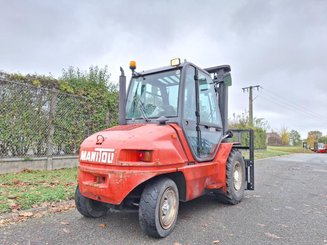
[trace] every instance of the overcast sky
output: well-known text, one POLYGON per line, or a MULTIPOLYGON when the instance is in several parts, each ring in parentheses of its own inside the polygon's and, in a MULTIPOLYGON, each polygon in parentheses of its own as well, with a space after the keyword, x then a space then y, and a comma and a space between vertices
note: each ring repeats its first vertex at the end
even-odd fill
POLYGON ((265 118, 273 130, 278 131, 283 127, 298 130, 304 138, 310 130, 319 130, 327 135, 327 1, 322 0, 238 1, 199 0, 171 1, 64 1, 0 0, 0 70, 11 72, 52 74, 56 77, 60 75, 62 68, 73 66, 86 69, 91 65, 108 66, 114 82, 118 80, 119 66, 123 66, 127 71, 129 60, 136 60, 139 71, 168 65, 171 58, 178 57, 192 62, 203 68, 224 64, 231 64, 233 81, 229 97, 229 115, 241 113, 248 109, 248 94, 242 92, 241 88, 251 85, 261 85, 263 89, 254 92, 254 117, 265 118))

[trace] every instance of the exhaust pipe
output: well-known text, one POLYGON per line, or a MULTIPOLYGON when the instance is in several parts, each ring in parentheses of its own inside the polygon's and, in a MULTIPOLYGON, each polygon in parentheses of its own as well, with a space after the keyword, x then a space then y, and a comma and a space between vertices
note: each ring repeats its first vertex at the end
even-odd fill
POLYGON ((124 71, 122 67, 120 67, 121 74, 119 78, 119 125, 125 125, 126 123, 126 104, 125 106, 126 100, 126 77, 124 73, 124 71))

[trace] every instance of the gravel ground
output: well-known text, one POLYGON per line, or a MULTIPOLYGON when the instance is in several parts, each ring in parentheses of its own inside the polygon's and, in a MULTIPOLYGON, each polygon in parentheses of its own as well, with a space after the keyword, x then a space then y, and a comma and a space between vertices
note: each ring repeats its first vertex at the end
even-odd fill
POLYGON ((65 213, 55 214, 40 218, 31 219, 25 222, 0 229, 0 244, 153 244, 252 244, 320 244, 327 245, 327 154, 295 154, 287 156, 256 161, 255 178, 255 191, 247 191, 245 199, 239 204, 234 206, 223 205, 210 197, 202 197, 187 203, 181 203, 177 225, 173 233, 165 239, 153 239, 143 235, 138 224, 138 216, 136 212, 114 212, 101 219, 85 219, 75 209, 65 213))

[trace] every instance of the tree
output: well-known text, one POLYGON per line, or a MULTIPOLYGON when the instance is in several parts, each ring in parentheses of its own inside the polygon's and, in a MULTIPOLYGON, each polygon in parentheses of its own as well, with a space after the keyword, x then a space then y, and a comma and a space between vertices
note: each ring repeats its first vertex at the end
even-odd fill
POLYGON ((295 146, 296 146, 300 145, 302 141, 301 138, 301 137, 298 131, 294 130, 291 130, 289 134, 290 143, 295 146))
POLYGON ((290 145, 289 144, 290 139, 288 129, 286 127, 282 127, 281 131, 280 132, 281 139, 282 143, 282 145, 286 146, 290 145))
POLYGON ((274 146, 278 146, 282 145, 281 139, 280 135, 276 132, 269 132, 271 133, 267 133, 267 145, 274 146))
POLYGON ((316 138, 314 139, 318 141, 318 140, 321 136, 322 138, 322 132, 317 130, 313 130, 315 131, 310 131, 308 132, 308 136, 311 135, 312 135, 316 138))
POLYGON ((319 141, 319 138, 322 137, 322 132, 318 131, 319 130, 315 130, 313 131, 309 131, 308 133, 307 142, 309 147, 312 148, 314 147, 314 143, 319 141))
POLYGON ((110 76, 107 67, 102 68, 91 66, 88 71, 82 71, 78 68, 70 67, 66 70, 63 70, 63 74, 60 80, 60 88, 65 91, 85 98, 85 100, 80 99, 79 103, 74 103, 75 99, 70 103, 66 103, 71 98, 62 98, 62 104, 60 99, 58 102, 57 110, 61 112, 62 116, 57 117, 57 125, 54 137, 57 145, 62 146, 56 150, 59 151, 63 151, 68 154, 77 152, 79 145, 84 137, 89 134, 94 133, 117 124, 118 112, 118 94, 116 86, 110 81, 110 76))
POLYGON ((324 136, 323 136, 319 138, 319 142, 326 144, 327 144, 327 135, 326 135, 324 136))

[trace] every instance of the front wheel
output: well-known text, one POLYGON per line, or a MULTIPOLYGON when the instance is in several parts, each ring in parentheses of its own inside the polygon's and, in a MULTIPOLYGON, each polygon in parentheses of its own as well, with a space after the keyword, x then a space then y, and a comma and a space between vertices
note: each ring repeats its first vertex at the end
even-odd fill
POLYGON ((179 198, 178 189, 174 181, 168 178, 160 178, 148 184, 145 188, 141 196, 139 207, 139 221, 141 228, 143 232, 150 236, 158 238, 162 238, 168 236, 173 230, 175 226, 178 214, 179 204, 179 198))
POLYGON ((245 178, 245 163, 241 152, 233 148, 230 154, 226 163, 226 192, 222 193, 222 192, 218 193, 217 196, 219 200, 225 203, 233 205, 239 203, 243 199, 246 181, 245 178))
POLYGON ((78 211, 84 216, 90 218, 99 218, 105 215, 106 215, 107 211, 108 211, 108 207, 104 206, 104 204, 95 200, 93 200, 84 196, 80 193, 79 186, 77 186, 75 193, 75 204, 78 211))

